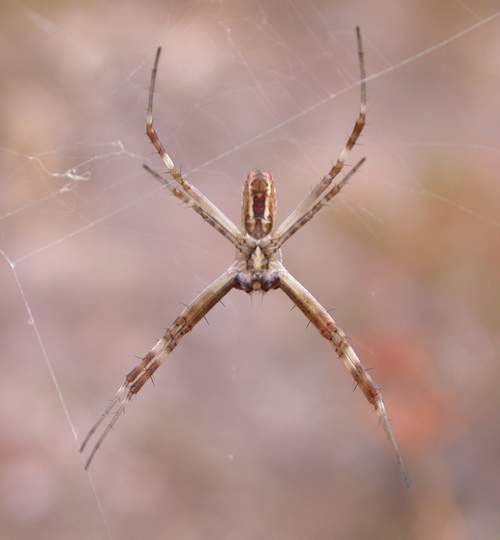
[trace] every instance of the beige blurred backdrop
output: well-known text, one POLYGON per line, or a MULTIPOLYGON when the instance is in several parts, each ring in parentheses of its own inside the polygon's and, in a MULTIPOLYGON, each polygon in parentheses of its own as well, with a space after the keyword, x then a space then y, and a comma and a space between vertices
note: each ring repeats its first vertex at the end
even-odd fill
POLYGON ((499 325, 500 203, 499 169, 500 1, 492 1, 210 1, 6 1, 1 2, 0 245, 1 331, 0 426, 0 538, 5 539, 316 539, 499 539, 500 533, 499 325), (332 165, 351 129, 359 107, 355 26, 362 27, 366 52, 369 110, 366 131, 349 162, 367 155, 367 163, 336 201, 287 244, 283 255, 288 268, 332 312, 382 389, 413 483, 407 491, 400 482, 394 456, 375 415, 327 343, 278 290, 261 297, 232 292, 191 333, 129 407, 85 474, 77 446, 133 365, 192 298, 231 263, 232 246, 164 190, 141 168, 144 161, 161 172, 162 164, 145 137, 145 112, 150 71, 156 47, 163 45, 155 102, 156 126, 171 155, 193 182, 239 224, 241 181, 252 167, 271 170, 277 182, 280 217, 284 217, 332 165))

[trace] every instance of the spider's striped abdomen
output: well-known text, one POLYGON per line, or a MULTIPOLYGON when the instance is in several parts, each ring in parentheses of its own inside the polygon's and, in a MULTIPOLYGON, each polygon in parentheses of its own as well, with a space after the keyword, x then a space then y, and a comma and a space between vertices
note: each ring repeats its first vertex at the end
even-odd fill
POLYGON ((274 226, 276 210, 276 193, 273 179, 271 174, 257 170, 249 172, 244 184, 242 199, 242 220, 245 231, 255 239, 261 239, 270 233, 274 226))

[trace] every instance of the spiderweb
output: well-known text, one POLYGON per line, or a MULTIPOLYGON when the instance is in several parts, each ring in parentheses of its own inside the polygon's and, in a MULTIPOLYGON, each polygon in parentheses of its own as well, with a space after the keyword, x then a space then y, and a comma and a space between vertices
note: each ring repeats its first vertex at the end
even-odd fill
POLYGON ((90 3, 85 6, 7 2, 2 9, 4 81, 0 151, 0 281, 3 293, 2 462, 0 469, 0 519, 8 536, 32 538, 42 525, 50 538, 150 537, 221 538, 359 537, 366 526, 386 537, 449 537, 492 537, 500 528, 493 502, 500 494, 487 473, 498 464, 498 438, 489 422, 498 409, 498 255, 500 251, 498 118, 500 4, 493 2, 392 3, 385 0, 372 5, 353 2, 204 2, 90 3), (166 324, 231 261, 232 248, 142 172, 142 162, 163 170, 144 135, 147 88, 155 46, 163 45, 155 105, 155 125, 171 156, 194 183, 237 223, 242 177, 252 168, 271 170, 276 179, 282 218, 330 167, 352 127, 359 105, 354 26, 363 30, 368 74, 368 125, 352 160, 367 155, 368 162, 344 195, 288 244, 284 254, 287 266, 334 314, 383 388, 386 402, 417 487, 407 499, 402 498, 391 456, 366 402, 349 392, 349 379, 316 334, 279 294, 269 294, 262 301, 231 293, 192 334, 159 373, 156 389, 145 389, 103 447, 89 475, 84 473, 77 445, 138 356, 149 349, 166 324), (363 524, 353 509, 366 508, 363 524))

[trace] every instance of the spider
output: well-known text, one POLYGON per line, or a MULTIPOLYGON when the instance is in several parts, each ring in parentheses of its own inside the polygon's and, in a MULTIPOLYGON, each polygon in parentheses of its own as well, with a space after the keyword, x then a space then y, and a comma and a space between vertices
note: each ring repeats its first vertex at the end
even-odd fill
POLYGON ((282 263, 281 249, 284 243, 310 220, 339 193, 364 162, 364 157, 341 179, 332 185, 333 181, 343 170, 347 157, 363 131, 366 114, 366 76, 360 27, 356 27, 357 44, 360 74, 360 109, 353 129, 335 164, 310 193, 282 223, 276 227, 276 192, 273 177, 268 171, 251 170, 244 181, 242 199, 242 231, 230 219, 183 176, 166 151, 153 126, 153 100, 161 48, 157 49, 150 82, 146 124, 146 133, 165 165, 170 179, 166 179, 145 165, 145 169, 187 206, 191 208, 236 247, 235 261, 193 300, 166 330, 156 344, 126 376, 124 382, 99 419, 89 431, 80 448, 81 453, 106 419, 110 419, 92 449, 85 463, 87 469, 105 438, 124 411, 126 403, 143 387, 181 340, 230 290, 235 289, 250 293, 281 289, 304 314, 330 344, 378 415, 396 455, 403 479, 407 483, 402 458, 388 418, 381 392, 365 369, 342 331, 329 313, 308 290, 289 273, 282 263))

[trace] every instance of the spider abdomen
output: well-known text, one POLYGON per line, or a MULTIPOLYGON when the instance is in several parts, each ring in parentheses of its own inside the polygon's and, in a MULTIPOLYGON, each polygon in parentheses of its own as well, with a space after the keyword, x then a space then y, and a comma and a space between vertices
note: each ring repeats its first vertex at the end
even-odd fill
POLYGON ((272 230, 274 225, 276 212, 276 193, 273 178, 270 173, 257 170, 253 170, 248 175, 244 184, 242 198, 242 220, 245 231, 255 239, 260 239, 269 234, 272 230))

